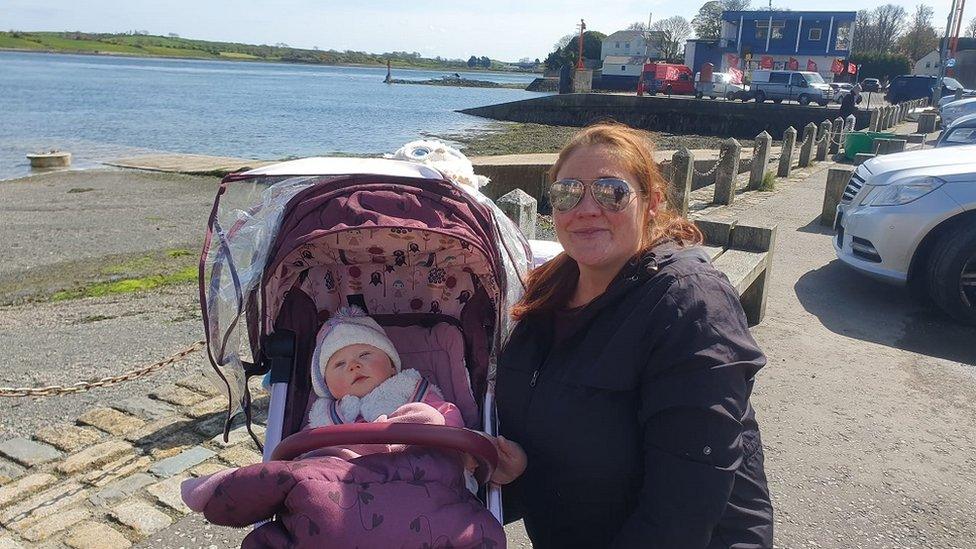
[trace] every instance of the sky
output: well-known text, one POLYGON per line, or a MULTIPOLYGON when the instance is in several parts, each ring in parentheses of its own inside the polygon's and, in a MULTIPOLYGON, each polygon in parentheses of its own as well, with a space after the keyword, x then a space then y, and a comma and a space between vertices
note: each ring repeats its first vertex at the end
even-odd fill
MULTIPOLYGON (((559 38, 574 31, 581 17, 589 29, 609 34, 636 21, 659 20, 676 14, 691 20, 704 0, 683 1, 673 0, 498 0, 438 2, 432 0, 339 2, 320 0, 153 0, 85 0, 2 0, 0 7, 0 28, 5 30, 110 32, 147 31, 152 34, 176 33, 185 38, 258 44, 286 43, 292 47, 366 51, 372 53, 395 51, 420 52, 424 57, 467 58, 473 55, 508 61, 524 58, 545 58, 559 38)), ((798 10, 855 11, 889 3, 903 5, 909 13, 920 0, 804 0, 773 1, 774 5, 798 10)), ((935 9, 935 27, 942 34, 952 0, 923 0, 935 9)), ((754 9, 766 5, 768 0, 753 0, 754 9)), ((963 19, 967 22, 973 15, 972 9, 963 19)))

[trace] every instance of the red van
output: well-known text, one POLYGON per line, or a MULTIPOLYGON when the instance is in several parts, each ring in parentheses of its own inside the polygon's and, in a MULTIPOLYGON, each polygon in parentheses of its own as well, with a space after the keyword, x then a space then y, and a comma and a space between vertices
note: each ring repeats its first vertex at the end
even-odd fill
POLYGON ((659 63, 645 63, 641 76, 638 82, 638 95, 642 95, 646 92, 650 94, 661 93, 683 95, 695 95, 695 88, 691 68, 681 64, 659 63))

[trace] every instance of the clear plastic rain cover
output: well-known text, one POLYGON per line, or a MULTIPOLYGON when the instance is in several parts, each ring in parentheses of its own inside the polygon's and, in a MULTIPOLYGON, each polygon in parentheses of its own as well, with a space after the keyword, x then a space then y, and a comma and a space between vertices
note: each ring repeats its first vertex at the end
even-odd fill
MULTIPOLYGON (((270 251, 276 237, 289 201, 302 191, 316 184, 333 179, 337 176, 298 176, 285 178, 278 176, 245 180, 227 183, 225 193, 219 197, 211 228, 212 235, 205 249, 202 293, 205 327, 208 337, 208 352, 214 371, 206 370, 218 387, 226 389, 232 416, 240 411, 246 382, 244 364, 253 362, 260 343, 259 322, 262 312, 260 287, 270 251), (223 379, 214 379, 219 374, 223 379)), ((508 313, 523 294, 525 277, 531 264, 531 253, 524 237, 515 225, 488 197, 468 186, 456 184, 477 202, 489 208, 494 218, 497 230, 493 237, 501 264, 494 275, 502 294, 497 305, 499 328, 495 335, 495 350, 507 340, 512 327, 508 313)), ((488 376, 492 386, 495 374, 492 360, 488 376)))

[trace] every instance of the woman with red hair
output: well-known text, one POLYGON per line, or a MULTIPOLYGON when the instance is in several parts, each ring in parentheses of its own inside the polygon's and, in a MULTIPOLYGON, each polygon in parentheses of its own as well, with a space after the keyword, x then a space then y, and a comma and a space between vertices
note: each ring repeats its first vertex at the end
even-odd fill
POLYGON ((653 146, 645 132, 605 122, 582 130, 564 147, 550 173, 550 199, 557 236, 565 251, 530 274, 525 295, 512 312, 518 323, 499 360, 496 391, 501 434, 523 446, 528 456, 528 470, 505 490, 506 520, 522 519, 535 548, 559 547, 772 548, 772 515, 758 426, 749 400, 756 372, 765 364, 765 357, 752 337, 736 293, 724 275, 713 268, 699 246, 703 236, 691 222, 666 208, 666 185, 653 158, 653 146))

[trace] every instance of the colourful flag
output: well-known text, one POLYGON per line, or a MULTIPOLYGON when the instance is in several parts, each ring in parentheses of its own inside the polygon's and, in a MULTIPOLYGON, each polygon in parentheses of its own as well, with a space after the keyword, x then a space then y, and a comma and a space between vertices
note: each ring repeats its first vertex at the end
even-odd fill
POLYGON ((789 71, 790 70, 795 70, 793 71, 799 70, 799 64, 798 60, 792 57, 790 57, 788 64, 789 71))
POLYGON ((843 62, 839 59, 834 59, 831 65, 831 71, 835 74, 840 74, 845 72, 844 66, 843 62))
POLYGON ((732 53, 728 53, 726 57, 727 63, 730 68, 738 68, 739 63, 739 59, 738 55, 732 53))
POLYGON ((774 62, 772 56, 762 56, 760 63, 760 67, 764 69, 772 69, 774 62))
POLYGON ((733 67, 729 67, 728 71, 730 75, 731 82, 735 84, 742 84, 743 73, 740 69, 733 67))
POLYGON ((856 64, 848 62, 847 71, 848 73, 852 75, 857 74, 858 68, 856 64))
POLYGON ((813 72, 817 72, 818 68, 816 63, 812 60, 808 58, 807 67, 807 71, 813 72))

